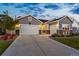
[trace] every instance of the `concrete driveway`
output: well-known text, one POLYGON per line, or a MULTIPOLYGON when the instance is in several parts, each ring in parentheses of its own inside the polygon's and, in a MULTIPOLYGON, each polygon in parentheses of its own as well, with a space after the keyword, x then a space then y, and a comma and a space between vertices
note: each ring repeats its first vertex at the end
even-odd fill
POLYGON ((10 46, 2 55, 3 56, 79 56, 79 51, 70 47, 67 46, 58 42, 51 39, 47 36, 33 35, 22 35, 18 37, 10 46))

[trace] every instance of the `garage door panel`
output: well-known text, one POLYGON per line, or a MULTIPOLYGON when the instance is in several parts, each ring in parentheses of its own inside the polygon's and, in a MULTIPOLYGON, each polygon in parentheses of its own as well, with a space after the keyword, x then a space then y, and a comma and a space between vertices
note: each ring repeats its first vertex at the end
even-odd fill
POLYGON ((35 34, 39 34, 39 26, 37 25, 27 25, 29 24, 25 25, 27 24, 23 24, 21 25, 20 34, 28 34, 26 35, 35 34))

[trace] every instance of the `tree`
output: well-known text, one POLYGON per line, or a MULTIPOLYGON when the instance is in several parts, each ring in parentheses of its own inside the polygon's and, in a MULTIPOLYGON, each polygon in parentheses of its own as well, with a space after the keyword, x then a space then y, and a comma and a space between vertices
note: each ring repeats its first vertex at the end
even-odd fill
POLYGON ((11 18, 11 17, 7 15, 3 17, 1 21, 2 27, 2 28, 4 31, 9 30, 15 29, 13 27, 13 18, 11 18))
POLYGON ((5 11, 3 12, 5 16, 4 15, 0 21, 0 25, 4 32, 6 32, 8 30, 14 30, 17 23, 18 25, 19 21, 17 20, 13 20, 13 18, 8 15, 8 11, 5 11))

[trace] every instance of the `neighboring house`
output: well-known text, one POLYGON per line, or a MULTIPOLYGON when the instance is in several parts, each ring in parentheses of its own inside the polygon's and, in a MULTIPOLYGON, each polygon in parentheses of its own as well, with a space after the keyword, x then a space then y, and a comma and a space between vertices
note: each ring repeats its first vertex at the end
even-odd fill
POLYGON ((61 17, 57 19, 52 20, 48 22, 50 25, 50 34, 54 34, 55 33, 65 35, 70 35, 72 30, 72 23, 73 23, 69 17, 68 16, 65 16, 61 17))
POLYGON ((72 29, 72 33, 75 33, 73 34, 78 33, 79 33, 79 24, 75 19, 71 19, 73 20, 72 29))
POLYGON ((20 35, 24 34, 28 35, 35 34, 42 34, 46 33, 46 30, 48 30, 47 25, 48 24, 43 23, 46 21, 39 19, 41 20, 34 18, 36 17, 34 17, 30 15, 28 16, 26 16, 19 19, 20 23, 20 35))
POLYGON ((79 32, 79 21, 78 23, 78 34, 79 32))

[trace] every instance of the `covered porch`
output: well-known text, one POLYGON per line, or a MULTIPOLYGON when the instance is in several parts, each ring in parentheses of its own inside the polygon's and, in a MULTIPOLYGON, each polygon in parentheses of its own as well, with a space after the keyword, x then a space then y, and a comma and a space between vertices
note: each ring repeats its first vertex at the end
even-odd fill
POLYGON ((39 34, 50 34, 50 30, 48 24, 44 23, 41 23, 39 26, 39 34))
POLYGON ((71 35, 72 34, 72 30, 69 30, 65 29, 67 30, 61 29, 59 30, 57 30, 57 34, 62 35, 71 35))

